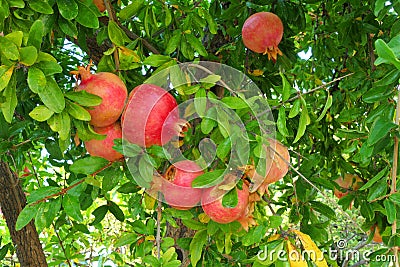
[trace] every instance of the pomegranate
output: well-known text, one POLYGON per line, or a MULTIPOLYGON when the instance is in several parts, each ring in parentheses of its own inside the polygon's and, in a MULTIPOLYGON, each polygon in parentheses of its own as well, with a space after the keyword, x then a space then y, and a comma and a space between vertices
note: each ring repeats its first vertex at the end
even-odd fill
POLYGON ((102 98, 101 104, 93 108, 88 110, 91 116, 90 124, 97 127, 104 127, 112 124, 118 120, 123 110, 127 96, 127 90, 125 85, 117 75, 106 72, 102 72, 94 74, 91 74, 89 70, 90 64, 88 68, 78 67, 78 71, 80 79, 80 83, 77 90, 79 91, 84 90, 89 93, 97 95, 102 98))
POLYGON ((179 135, 185 122, 179 118, 179 112, 175 98, 169 93, 161 87, 151 84, 143 84, 138 86, 129 94, 128 103, 122 115, 121 122, 122 120, 123 138, 134 144, 144 147, 149 147, 153 145, 157 145, 161 146, 167 143, 175 136, 179 135))
POLYGON ((196 206, 196 204, 200 202, 202 193, 202 189, 196 188, 192 188, 191 184, 195 178, 203 173, 202 169, 194 162, 189 160, 185 160, 177 162, 170 166, 166 172, 165 177, 163 181, 161 191, 163 192, 166 203, 167 203, 174 208, 182 210, 186 210, 196 206))
POLYGON ((344 192, 340 191, 340 190, 335 188, 334 191, 334 195, 339 199, 345 196, 351 191, 353 190, 353 191, 357 190, 362 186, 363 182, 359 176, 351 174, 345 174, 344 178, 340 177, 334 181, 342 188, 347 190, 344 192))
POLYGON ((106 7, 104 3, 104 0, 93 0, 93 2, 96 6, 100 12, 104 12, 106 9, 106 7))
POLYGON ((23 174, 19 177, 26 177, 30 175, 31 173, 28 167, 25 166, 23 170, 23 174))
POLYGON ((246 174, 252 180, 253 184, 252 189, 251 187, 250 192, 254 192, 256 190, 262 195, 267 191, 268 185, 277 181, 283 178, 287 174, 289 167, 287 162, 290 162, 290 155, 288 149, 283 144, 276 140, 269 138, 269 146, 264 145, 264 149, 266 150, 266 168, 267 172, 265 177, 263 177, 256 172, 254 166, 247 166, 246 174))
POLYGON ((240 218, 246 216, 245 212, 248 206, 249 198, 249 193, 248 186, 244 183, 241 190, 236 188, 238 196, 238 203, 235 208, 230 208, 224 207, 222 203, 223 195, 227 191, 219 189, 218 186, 212 187, 204 190, 201 200, 202 207, 205 213, 214 221, 223 224, 229 223, 239 219, 240 218))
POLYGON ((382 237, 379 231, 380 231, 380 230, 377 225, 375 225, 370 228, 371 233, 373 231, 374 231, 374 235, 372 240, 375 242, 380 243, 382 243, 383 242, 382 237), (375 228, 375 232, 374 230, 375 228))
POLYGON ((105 127, 94 127, 94 131, 99 134, 107 135, 105 139, 101 140, 90 140, 84 142, 86 149, 90 155, 95 156, 102 157, 110 161, 115 161, 122 158, 124 156, 112 148, 114 144, 114 139, 118 138, 122 138, 122 131, 119 121, 113 124, 105 127))
POLYGON ((257 53, 262 53, 268 55, 268 59, 272 59, 275 63, 278 54, 282 56, 282 53, 278 47, 283 35, 283 26, 282 22, 278 16, 270 12, 260 12, 252 15, 245 21, 242 30, 242 37, 244 45, 249 49, 257 53))

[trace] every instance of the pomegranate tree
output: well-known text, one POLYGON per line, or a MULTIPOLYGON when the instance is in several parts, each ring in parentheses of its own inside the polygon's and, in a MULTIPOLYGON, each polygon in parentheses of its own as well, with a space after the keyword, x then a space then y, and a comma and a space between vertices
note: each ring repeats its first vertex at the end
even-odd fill
POLYGON ((345 196, 352 190, 354 191, 359 189, 362 186, 363 182, 359 176, 351 174, 345 174, 344 177, 340 177, 334 181, 342 188, 342 190, 336 189, 335 187, 334 191, 334 195, 339 199, 345 196), (343 188, 344 190, 345 188, 345 192, 342 192, 343 188))
POLYGON ((195 178, 203 173, 202 169, 194 162, 189 160, 186 160, 177 162, 170 166, 167 170, 163 181, 161 190, 167 203, 174 208, 182 210, 190 209, 200 202, 202 194, 202 189, 196 188, 192 188, 191 184, 195 178))
POLYGON ((222 203, 223 198, 223 194, 227 192, 227 191, 218 188, 218 186, 212 187, 204 190, 201 200, 202 207, 205 213, 214 221, 223 224, 229 223, 234 221, 244 216, 249 200, 249 192, 247 184, 243 184, 242 189, 236 188, 238 197, 238 202, 236 206, 232 208, 224 207, 222 203))
POLYGON ((143 84, 136 87, 129 95, 128 102, 121 118, 124 138, 130 142, 143 147, 149 147, 153 145, 163 145, 170 141, 173 137, 179 135, 185 122, 179 118, 179 112, 175 98, 169 92, 158 86, 151 84, 143 84))
POLYGON ((94 127, 94 131, 99 134, 106 135, 106 138, 102 140, 96 140, 94 139, 84 142, 86 149, 91 156, 95 156, 102 157, 110 161, 115 161, 123 157, 123 155, 113 149, 114 142, 113 141, 118 138, 122 138, 122 130, 119 122, 115 123, 105 127, 94 127))
POLYGON ((282 53, 278 47, 283 35, 283 26, 282 22, 278 16, 270 12, 260 12, 252 15, 246 20, 242 28, 242 37, 244 45, 249 49, 257 53, 267 54, 269 59, 276 61, 278 53, 280 56, 282 53))
POLYGON ((119 77, 113 73, 101 72, 95 74, 91 74, 88 68, 78 67, 78 71, 80 79, 79 85, 77 89, 79 91, 84 90, 89 93, 96 95, 102 98, 101 104, 93 108, 88 110, 91 116, 90 124, 97 127, 104 127, 112 124, 118 120, 123 110, 127 96, 127 90, 125 85, 119 77))

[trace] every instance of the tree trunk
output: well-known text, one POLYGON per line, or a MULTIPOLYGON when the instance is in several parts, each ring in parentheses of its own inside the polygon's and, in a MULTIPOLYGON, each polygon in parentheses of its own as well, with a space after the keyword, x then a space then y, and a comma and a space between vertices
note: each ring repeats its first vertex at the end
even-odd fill
POLYGON ((15 225, 19 214, 26 204, 26 198, 18 178, 14 172, 10 168, 8 164, 0 161, 0 206, 8 227, 21 267, 46 267, 47 265, 45 256, 33 220, 25 227, 19 231, 15 231, 15 225))

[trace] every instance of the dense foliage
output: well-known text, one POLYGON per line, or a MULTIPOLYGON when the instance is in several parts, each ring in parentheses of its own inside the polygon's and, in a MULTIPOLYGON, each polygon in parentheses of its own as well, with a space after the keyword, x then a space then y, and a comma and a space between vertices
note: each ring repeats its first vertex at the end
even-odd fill
MULTIPOLYGON (((259 251, 264 249, 328 251, 375 250, 367 259, 324 256, 328 266, 348 266, 366 259, 373 266, 390 266, 380 255, 391 256, 393 247, 400 246, 400 237, 397 231, 400 195, 396 190, 398 130, 396 109, 400 67, 400 3, 396 1, 368 0, 319 1, 315 0, 193 1, 104 0, 106 11, 100 12, 91 0, 0 0, 0 160, 6 162, 20 178, 29 202, 16 223, 19 230, 34 218, 49 266, 180 266, 182 259, 189 257, 191 266, 289 266, 287 255, 259 258, 259 251), (92 130, 88 108, 99 104, 99 97, 75 92, 76 77, 70 74, 80 66, 89 64, 93 61, 92 71, 117 73, 129 91, 147 80, 165 87, 166 77, 174 72, 172 84, 181 85, 170 91, 179 103, 190 102, 183 111, 187 117, 197 113, 184 137, 178 139, 181 155, 191 160, 207 161, 207 152, 215 156, 202 179, 196 181, 196 187, 208 187, 215 184, 235 153, 243 165, 255 163, 263 173, 263 145, 268 144, 268 137, 251 112, 263 105, 252 101, 226 89, 221 91, 221 84, 236 85, 241 76, 231 76, 225 82, 217 69, 209 69, 209 75, 200 80, 177 67, 179 63, 206 61, 224 64, 249 77, 265 95, 274 120, 272 136, 289 148, 291 168, 283 179, 270 185, 255 203, 253 217, 247 230, 238 222, 219 224, 209 219, 200 207, 180 211, 156 200, 157 191, 145 192, 144 187, 150 187, 155 168, 161 175, 176 158, 155 145, 145 151, 138 146, 116 140, 115 148, 128 159, 112 162, 87 154, 82 141, 105 138, 92 130), (284 31, 277 62, 245 48, 241 37, 243 24, 251 14, 263 11, 273 12, 283 21, 284 31), (333 196, 333 189, 341 189, 334 179, 353 173, 361 178, 363 184, 339 200, 333 196), (240 127, 235 126, 235 115, 244 123, 249 145, 248 150, 240 146, 240 127), (232 113, 209 108, 217 99, 226 104, 232 113), (202 149, 206 137, 215 143, 215 152, 202 149), (380 232, 384 243, 374 243, 371 228, 380 232), (247 151, 250 156, 243 161, 239 156, 247 151), (344 240, 348 245, 342 246, 337 242, 344 240)), ((0 219, 0 258, 5 267, 18 261, 4 221, 0 219)), ((223 205, 234 207, 239 200, 231 186, 223 205)), ((310 256, 304 260, 319 267, 327 264, 310 256)), ((308 266, 300 261, 290 266, 308 266)), ((243 180, 239 178, 238 188, 244 187, 243 180)), ((271 116, 263 120, 269 127, 271 116)))

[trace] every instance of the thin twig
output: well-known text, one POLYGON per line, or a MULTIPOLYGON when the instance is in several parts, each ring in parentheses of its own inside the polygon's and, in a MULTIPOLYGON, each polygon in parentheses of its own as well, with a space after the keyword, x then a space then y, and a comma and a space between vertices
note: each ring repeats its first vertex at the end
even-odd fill
POLYGON ((321 89, 326 87, 331 84, 341 80, 345 78, 354 74, 355 73, 350 73, 343 76, 336 78, 335 79, 331 81, 314 88, 306 92, 302 93, 299 92, 297 95, 291 98, 286 101, 281 102, 280 104, 272 107, 271 109, 274 110, 278 108, 284 104, 288 102, 292 102, 292 101, 297 99, 304 95, 310 94, 321 89))
POLYGON ((157 258, 160 259, 161 255, 161 228, 162 210, 162 206, 160 198, 161 198, 161 194, 162 193, 158 192, 157 203, 157 231, 156 236, 157 254, 157 258))
POLYGON ((57 238, 59 241, 59 243, 64 254, 65 258, 67 261, 69 267, 72 267, 71 263, 67 256, 66 250, 63 244, 63 242, 55 226, 54 222, 53 221, 52 225, 56 234, 57 238))
MULTIPOLYGON (((68 187, 62 189, 58 192, 48 196, 33 203, 32 205, 36 205, 43 202, 61 195, 65 195, 68 191, 85 182, 86 178, 86 177, 68 187)), ((90 175, 94 177, 95 176, 102 171, 110 167, 113 163, 114 162, 109 162, 107 165, 90 175)))
MULTIPOLYGON (((394 145, 392 173, 391 194, 392 194, 396 193, 397 181, 398 156, 399 148, 398 150, 399 141, 397 136, 395 133, 394 138, 394 145)), ((400 85, 398 85, 397 90, 398 91, 397 102, 396 112, 395 123, 397 125, 399 125, 400 119, 400 85)), ((397 267, 399 266, 398 251, 398 247, 396 246, 391 249, 393 249, 393 253, 395 257, 395 266, 397 267)), ((395 235, 397 230, 397 223, 395 219, 392 225, 392 235, 395 235)))

